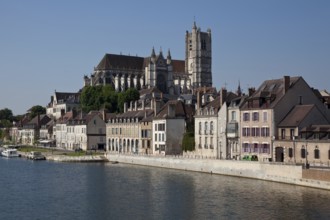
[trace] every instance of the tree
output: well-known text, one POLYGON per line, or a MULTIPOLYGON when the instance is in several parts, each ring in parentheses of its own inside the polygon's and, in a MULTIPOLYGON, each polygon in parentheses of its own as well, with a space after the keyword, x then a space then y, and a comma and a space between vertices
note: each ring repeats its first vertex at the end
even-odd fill
POLYGON ((123 107, 125 102, 134 101, 139 99, 139 92, 135 89, 132 88, 128 89, 124 92, 116 92, 111 85, 100 85, 98 86, 86 86, 82 91, 80 99, 81 103, 81 107, 84 112, 88 112, 92 110, 100 110, 102 107, 113 113, 116 112, 123 112, 123 107))
POLYGON ((12 110, 11 110, 7 108, 3 108, 5 109, 1 109, 0 112, 0 120, 4 120, 2 119, 12 121, 13 119, 13 115, 12 110))
POLYGON ((130 103, 131 101, 135 101, 139 99, 140 96, 138 90, 134 88, 130 88, 123 92, 118 94, 118 108, 120 112, 123 112, 124 108, 124 103, 130 103))
POLYGON ((46 108, 43 107, 39 105, 35 105, 37 106, 33 106, 30 110, 29 118, 32 119, 38 115, 39 113, 39 115, 47 113, 46 112, 46 108))
POLYGON ((182 142, 182 150, 185 151, 194 151, 195 149, 194 133, 192 132, 186 132, 184 135, 182 142))

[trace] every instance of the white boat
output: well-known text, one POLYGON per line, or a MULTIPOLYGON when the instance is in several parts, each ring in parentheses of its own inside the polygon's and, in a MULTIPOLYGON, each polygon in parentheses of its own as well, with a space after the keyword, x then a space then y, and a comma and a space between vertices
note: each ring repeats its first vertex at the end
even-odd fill
POLYGON ((9 148, 11 149, 6 149, 1 152, 1 155, 5 157, 19 157, 20 155, 18 153, 17 149, 13 149, 9 148))

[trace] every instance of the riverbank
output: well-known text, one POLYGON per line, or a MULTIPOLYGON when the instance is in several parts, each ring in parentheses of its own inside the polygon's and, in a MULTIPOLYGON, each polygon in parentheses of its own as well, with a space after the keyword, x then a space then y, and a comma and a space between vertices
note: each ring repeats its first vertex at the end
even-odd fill
POLYGON ((105 156, 99 155, 93 155, 79 156, 75 156, 57 155, 48 155, 50 156, 46 156, 46 159, 51 161, 62 162, 108 162, 107 158, 105 156))
MULTIPOLYGON (((108 160, 104 155, 100 154, 94 154, 88 155, 90 154, 82 155, 77 155, 73 156, 69 154, 73 152, 58 149, 45 151, 48 149, 42 149, 45 150, 40 152, 45 156, 47 161, 48 160, 58 162, 108 162, 108 160)), ((21 156, 21 157, 26 158, 29 153, 30 152, 23 151, 18 151, 21 156)), ((36 149, 36 151, 40 151, 40 149, 36 149)))
MULTIPOLYGON (((220 160, 212 159, 197 159, 177 157, 165 157, 141 156, 118 154, 109 154, 105 157, 111 162, 117 162, 129 164, 148 166, 158 167, 206 173, 224 175, 256 179, 283 183, 316 188, 330 190, 330 181, 325 181, 317 179, 303 178, 305 170, 301 167, 303 166, 278 164, 271 163, 243 161, 220 160)), ((330 171, 323 171, 328 173, 330 176, 330 171)))

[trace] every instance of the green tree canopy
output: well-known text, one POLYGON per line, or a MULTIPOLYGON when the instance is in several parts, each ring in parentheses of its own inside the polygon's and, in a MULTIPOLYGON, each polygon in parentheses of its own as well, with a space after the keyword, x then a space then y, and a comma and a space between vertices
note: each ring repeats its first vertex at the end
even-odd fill
POLYGON ((13 119, 13 115, 12 110, 11 110, 7 108, 3 108, 5 109, 1 109, 0 112, 0 120, 7 120, 12 121, 13 119))
POLYGON ((139 92, 135 89, 131 88, 123 92, 116 92, 111 85, 100 85, 98 86, 86 86, 82 91, 80 99, 81 103, 81 107, 84 112, 88 112, 92 110, 99 110, 103 108, 107 109, 108 111, 113 113, 116 112, 123 112, 123 107, 125 102, 128 102, 140 99, 139 98, 139 92))
POLYGON ((35 105, 37 106, 33 106, 30 110, 29 118, 32 119, 38 115, 39 113, 39 115, 47 113, 46 112, 46 108, 43 107, 39 105, 35 105))

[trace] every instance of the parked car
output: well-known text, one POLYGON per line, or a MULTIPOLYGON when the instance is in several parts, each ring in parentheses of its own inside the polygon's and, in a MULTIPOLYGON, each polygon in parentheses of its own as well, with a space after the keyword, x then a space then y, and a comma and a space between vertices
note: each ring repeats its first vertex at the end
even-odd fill
POLYGON ((243 156, 242 160, 251 161, 258 161, 258 156, 256 155, 246 155, 244 156, 243 156))
POLYGON ((42 154, 40 153, 42 152, 35 151, 31 151, 27 156, 28 159, 35 160, 44 160, 47 158, 42 154))

